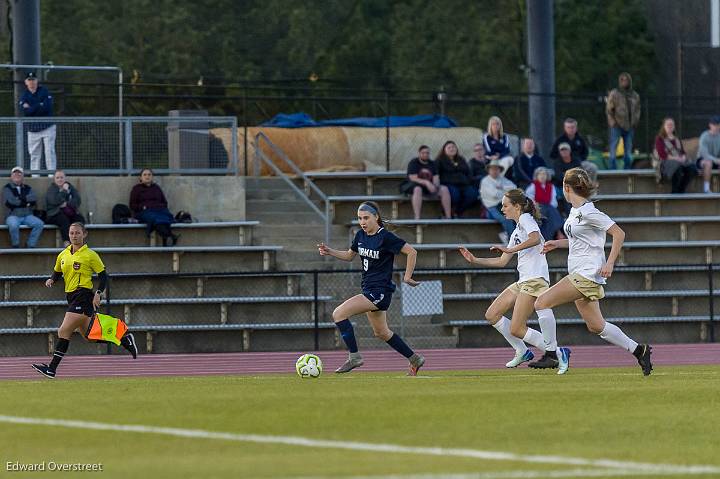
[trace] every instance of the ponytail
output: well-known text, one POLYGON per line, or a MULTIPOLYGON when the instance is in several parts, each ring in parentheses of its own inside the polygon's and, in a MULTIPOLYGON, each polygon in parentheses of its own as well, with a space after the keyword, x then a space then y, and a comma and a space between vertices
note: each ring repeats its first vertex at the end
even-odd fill
POLYGON ((510 200, 511 204, 520 206, 522 213, 528 213, 538 222, 540 222, 542 218, 541 212, 532 199, 526 196, 523 190, 515 188, 506 192, 505 196, 510 200))

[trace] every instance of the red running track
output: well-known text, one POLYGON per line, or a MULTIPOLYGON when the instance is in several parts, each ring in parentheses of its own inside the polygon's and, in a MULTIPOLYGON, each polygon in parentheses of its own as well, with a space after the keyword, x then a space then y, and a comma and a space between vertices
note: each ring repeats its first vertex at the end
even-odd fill
MULTIPOLYGON (((231 375, 239 374, 293 373, 295 361, 301 352, 260 352, 256 353, 182 354, 163 354, 141 355, 134 361, 128 356, 68 356, 63 360, 58 377, 63 378, 150 376, 231 375)), ((421 350, 427 361, 423 371, 489 369, 501 369, 512 356, 511 348, 485 348, 481 349, 447 349, 421 350)), ((670 344, 653 346, 653 362, 655 366, 686 365, 711 365, 720 364, 720 343, 714 344, 670 344)), ((613 346, 572 346, 571 368, 637 366, 637 362, 631 354, 613 346)), ((363 351, 365 365, 358 370, 367 372, 404 371, 407 367, 407 361, 391 349, 363 351)), ((40 379, 39 374, 30 368, 32 363, 49 361, 50 357, 12 357, 0 359, 0 379, 40 379)), ((347 353, 343 351, 320 351, 319 355, 323 361, 325 370, 332 371, 346 359, 347 353)))

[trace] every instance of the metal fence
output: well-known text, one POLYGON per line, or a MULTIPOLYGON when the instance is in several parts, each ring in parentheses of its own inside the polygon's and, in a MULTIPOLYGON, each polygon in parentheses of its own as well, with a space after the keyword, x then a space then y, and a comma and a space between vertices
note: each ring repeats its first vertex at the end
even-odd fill
MULTIPOLYGON (((112 274, 107 299, 100 311, 124 318, 140 335, 145 331, 166 335, 166 351, 159 348, 155 352, 193 352, 200 343, 207 349, 222 344, 218 335, 189 341, 188 335, 228 334, 230 338, 244 337, 230 343, 230 350, 311 350, 345 348, 335 333, 332 315, 334 309, 348 298, 361 293, 361 272, 354 270, 205 274, 112 274), (254 346, 250 337, 258 332, 273 335, 270 342, 254 346)), ((604 315, 645 340, 662 342, 715 341, 716 320, 715 309, 720 303, 720 293, 716 288, 720 275, 720 264, 671 266, 618 266, 601 305, 604 315)), ((394 280, 398 286, 387 314, 391 329, 403 336, 414 347, 501 346, 503 339, 487 326, 483 313, 500 291, 517 279, 515 269, 421 269, 413 276, 428 286, 440 281, 441 312, 431 287, 418 295, 414 288, 403 289, 401 282, 403 271, 395 271, 394 280)), ((47 289, 42 276, 2 276, 1 281, 3 320, 0 330, 0 356, 41 355, 45 353, 67 308, 61 288, 47 289)), ((561 330, 560 337, 570 341, 592 341, 573 304, 554 309, 560 328, 576 328, 561 330)), ((362 348, 384 347, 373 335, 372 328, 364 316, 351 317, 362 348)), ((564 269, 552 268, 551 273, 553 283, 566 274, 564 269)), ((75 353, 89 352, 78 345, 75 353)))
MULTIPOLYGON (((56 125, 56 136, 55 149, 58 167, 73 175, 86 174, 130 174, 147 167, 152 168, 159 173, 238 174, 237 121, 234 117, 170 117, 53 117, 50 121, 56 125)), ((33 124, 48 124, 48 118, 30 118, 0 117, 0 175, 18 165, 30 170, 27 133, 33 124)), ((44 159, 44 150, 41 169, 30 173, 36 174, 50 174, 44 159)))

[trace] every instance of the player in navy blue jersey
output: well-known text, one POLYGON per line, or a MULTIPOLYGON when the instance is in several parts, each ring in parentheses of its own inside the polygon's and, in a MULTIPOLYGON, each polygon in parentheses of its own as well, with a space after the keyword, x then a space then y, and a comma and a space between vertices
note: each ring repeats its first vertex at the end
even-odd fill
POLYGON ((364 364, 359 352, 352 325, 349 318, 354 315, 366 313, 375 336, 384 341, 410 361, 409 374, 414 377, 425 362, 424 357, 414 352, 399 335, 392 332, 388 326, 386 312, 390 305, 393 293, 396 287, 392 280, 394 258, 399 252, 408 256, 403 282, 413 287, 420 284, 412 278, 417 254, 414 248, 385 228, 377 204, 369 201, 361 204, 358 209, 358 218, 361 229, 355 236, 350 249, 346 251, 332 249, 323 243, 317 245, 321 256, 332 256, 345 261, 352 261, 358 254, 362 261, 362 293, 348 299, 333 311, 333 319, 341 335, 349 350, 349 358, 335 373, 345 373, 364 364))

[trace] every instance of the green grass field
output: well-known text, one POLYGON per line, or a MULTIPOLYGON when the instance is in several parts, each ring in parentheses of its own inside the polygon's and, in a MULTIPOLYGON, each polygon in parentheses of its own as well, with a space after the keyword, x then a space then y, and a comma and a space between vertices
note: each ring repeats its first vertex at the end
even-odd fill
MULTIPOLYGON (((103 473, 82 473, 106 478, 245 477, 383 477, 387 475, 467 478, 560 477, 658 477, 663 472, 615 464, 609 469, 586 463, 572 464, 566 458, 603 459, 636 463, 715 466, 716 472, 693 477, 720 477, 720 367, 661 367, 649 378, 642 377, 636 368, 600 369, 575 369, 565 376, 523 369, 508 371, 429 372, 413 379, 396 373, 353 373, 342 377, 327 373, 316 381, 286 375, 161 378, 68 379, 0 382, 0 415, 138 425, 269 436, 290 436, 321 440, 490 451, 518 454, 497 459, 470 456, 475 453, 420 450, 414 452, 363 450, 308 445, 250 442, 246 440, 172 436, 162 434, 0 422, 0 477, 77 477, 81 473, 6 473, 6 462, 103 463, 103 473), (556 463, 532 460, 536 455, 561 457, 556 463)), ((690 477, 690 472, 682 471, 662 477, 690 477)))

